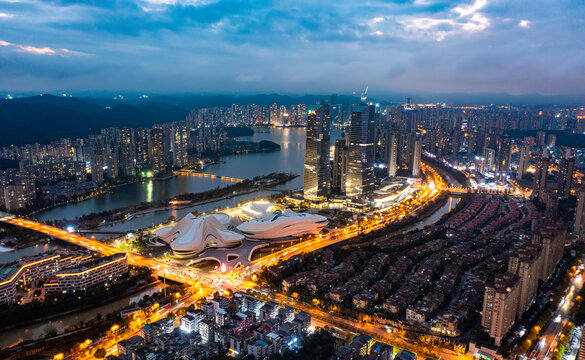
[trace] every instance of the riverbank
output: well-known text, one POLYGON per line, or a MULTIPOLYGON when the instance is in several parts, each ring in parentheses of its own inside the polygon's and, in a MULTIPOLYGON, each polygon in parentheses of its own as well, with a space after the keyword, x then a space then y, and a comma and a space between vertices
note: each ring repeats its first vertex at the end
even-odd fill
MULTIPOLYGON (((0 325, 0 335, 5 332, 12 329, 28 326, 56 319, 64 316, 78 313, 95 308, 95 304, 87 304, 73 309, 58 313, 53 314, 40 318, 36 319, 33 321, 25 321, 17 323, 5 325, 0 325)), ((121 293, 119 292, 106 300, 100 302, 100 305, 106 305, 112 303, 125 297, 132 296, 138 293, 155 287, 161 285, 161 281, 157 280, 137 287, 130 288, 121 293)), ((0 311, 0 318, 2 315, 0 311)))
POLYGON ((86 230, 96 229, 105 222, 111 224, 122 223, 135 217, 153 212, 172 209, 182 209, 228 199, 262 190, 277 187, 299 176, 295 174, 273 173, 265 176, 249 179, 218 189, 211 190, 199 193, 178 195, 172 198, 159 201, 149 204, 144 204, 138 207, 117 209, 106 213, 101 213, 83 217, 77 223, 78 227, 82 227, 86 230), (175 206, 171 205, 161 206, 164 204, 168 204, 172 201, 180 201, 180 205, 175 206))
MULTIPOLYGON (((44 208, 35 210, 31 212, 22 214, 23 217, 31 217, 37 214, 51 209, 60 206, 82 202, 104 194, 109 192, 113 189, 135 183, 146 180, 142 178, 132 178, 126 181, 119 183, 111 184, 104 184, 97 188, 87 195, 78 196, 74 198, 73 197, 64 201, 54 203, 50 205, 45 206, 44 208)), ((151 178, 154 180, 165 180, 171 178, 175 176, 172 172, 169 176, 161 178, 151 178)))
POLYGON ((134 267, 128 275, 110 284, 108 288, 100 287, 94 287, 83 292, 83 298, 77 294, 71 294, 51 293, 45 295, 43 301, 34 301, 20 305, 4 305, 0 307, 0 317, 4 320, 0 325, 0 331, 2 332, 19 327, 23 327, 61 317, 94 308, 98 305, 102 305, 114 302, 124 297, 130 296, 144 290, 155 286, 160 283, 157 278, 153 276, 151 270, 146 268, 138 268, 134 267))

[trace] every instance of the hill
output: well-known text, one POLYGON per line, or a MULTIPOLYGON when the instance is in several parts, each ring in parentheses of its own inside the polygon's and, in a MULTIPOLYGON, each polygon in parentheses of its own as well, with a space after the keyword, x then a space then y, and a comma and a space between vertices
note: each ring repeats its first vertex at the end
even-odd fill
POLYGON ((76 98, 57 97, 50 95, 8 100, 0 100, 0 126, 3 130, 0 134, 0 146, 19 145, 36 142, 41 143, 47 143, 65 137, 73 138, 84 137, 93 133, 98 133, 101 128, 116 126, 121 127, 150 127, 157 123, 177 121, 184 120, 189 111, 184 108, 159 102, 149 102, 133 105, 123 104, 110 107, 105 107, 76 98))

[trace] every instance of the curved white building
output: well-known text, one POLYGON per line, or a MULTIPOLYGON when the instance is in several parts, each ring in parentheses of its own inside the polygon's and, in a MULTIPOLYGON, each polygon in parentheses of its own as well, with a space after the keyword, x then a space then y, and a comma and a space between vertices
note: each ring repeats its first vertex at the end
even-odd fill
POLYGON ((269 214, 261 218, 250 220, 238 226, 237 229, 248 237, 254 239, 263 239, 282 240, 298 238, 306 234, 318 234, 328 223, 327 218, 323 216, 309 213, 296 213, 287 208, 284 212, 277 212, 269 214))
POLYGON ((248 202, 241 206, 241 212, 245 217, 254 219, 258 218, 263 217, 273 212, 273 203, 269 201, 265 201, 261 200, 262 201, 254 201, 248 202))
POLYGON ((212 214, 204 216, 198 218, 189 213, 174 226, 159 229, 154 232, 159 238, 171 246, 174 255, 179 258, 188 258, 193 257, 208 248, 217 248, 232 247, 239 244, 245 238, 241 234, 231 231, 226 228, 226 224, 230 222, 230 217, 226 214, 212 214))
POLYGON ((409 195, 410 191, 410 184, 406 181, 392 181, 392 182, 384 184, 381 188, 375 191, 373 197, 373 206, 377 208, 385 208, 403 200, 409 195))

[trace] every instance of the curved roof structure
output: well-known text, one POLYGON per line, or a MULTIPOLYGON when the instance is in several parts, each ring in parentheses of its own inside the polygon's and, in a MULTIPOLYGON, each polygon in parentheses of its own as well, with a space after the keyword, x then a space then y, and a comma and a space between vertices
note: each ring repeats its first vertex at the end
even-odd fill
POLYGON ((374 192, 373 199, 373 205, 378 208, 382 207, 386 207, 396 203, 402 200, 408 196, 410 189, 410 183, 406 181, 402 181, 394 181, 383 183, 382 187, 374 192))
POLYGON ((246 203, 242 207, 241 205, 241 210, 242 214, 248 217, 253 219, 263 217, 272 212, 273 207, 273 203, 268 201, 253 201, 246 203))
POLYGON ((277 240, 294 239, 306 234, 318 234, 328 223, 327 218, 323 216, 309 213, 296 213, 287 208, 284 212, 277 212, 269 214, 263 217, 245 222, 237 227, 238 230, 250 238, 255 239, 268 239, 277 240))
POLYGON ((163 241, 170 245, 174 255, 181 258, 186 258, 193 257, 207 248, 217 247, 221 248, 234 246, 240 243, 245 237, 241 234, 228 230, 226 226, 230 219, 227 214, 212 214, 204 216, 198 218, 190 213, 183 218, 174 226, 160 229, 155 231, 155 234, 160 237, 163 241))

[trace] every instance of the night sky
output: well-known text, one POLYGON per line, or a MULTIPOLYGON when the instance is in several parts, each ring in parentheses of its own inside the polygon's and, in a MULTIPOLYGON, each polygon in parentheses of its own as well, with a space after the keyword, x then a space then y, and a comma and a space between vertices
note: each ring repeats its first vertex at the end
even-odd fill
POLYGON ((241 93, 274 92, 293 94, 359 91, 367 85, 375 93, 419 91, 443 93, 454 92, 487 92, 558 94, 585 94, 585 0, 470 0, 466 1, 408 0, 385 1, 367 0, 289 0, 267 1, 202 0, 68 1, 0 0, 0 91, 136 91, 149 93, 241 93))

